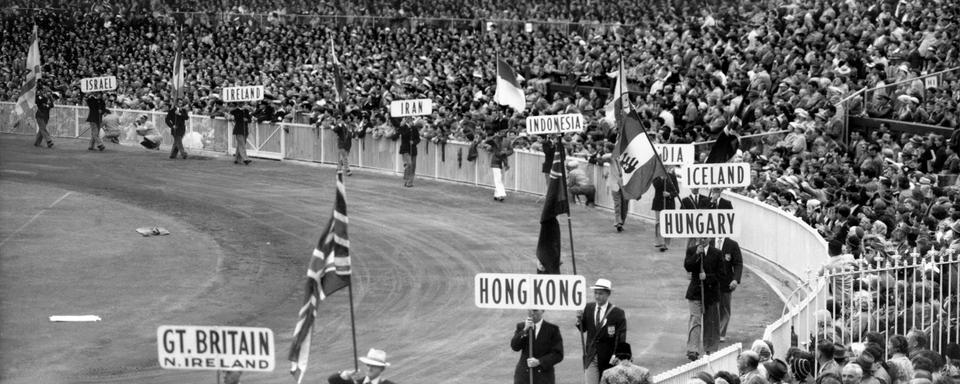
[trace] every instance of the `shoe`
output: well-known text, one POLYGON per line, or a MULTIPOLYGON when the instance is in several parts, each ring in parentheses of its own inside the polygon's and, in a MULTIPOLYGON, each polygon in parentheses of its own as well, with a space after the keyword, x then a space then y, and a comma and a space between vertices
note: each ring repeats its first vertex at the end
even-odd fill
POLYGON ((699 359, 699 353, 695 352, 687 352, 687 358, 692 361, 695 361, 699 359))
POLYGON ((248 165, 253 161, 249 159, 245 159, 247 160, 243 160, 243 163, 246 165, 248 165))
POLYGON ((622 225, 618 224, 616 225, 615 225, 617 232, 622 232, 623 230, 623 229, 622 225))
POLYGON ((347 171, 346 174, 348 176, 352 176, 352 171, 347 171))
POLYGON ((95 151, 96 149, 92 147, 89 147, 88 150, 91 151, 95 151))
POLYGON ((239 160, 235 160, 234 163, 235 164, 239 164, 239 160))
POLYGON ((720 338, 720 342, 726 342, 726 337, 722 336, 720 338))
POLYGON ((664 252, 668 250, 668 247, 664 246, 660 248, 660 252, 664 252))
POLYGON ((54 145, 55 144, 51 141, 47 143, 47 147, 49 148, 52 148, 54 145))
POLYGON ((188 159, 188 155, 184 154, 183 156, 182 154, 182 159, 188 159))
POLYGON ((105 150, 105 146, 103 145, 99 145, 98 148, 100 152, 101 150, 101 152, 105 150))
POLYGON ((40 143, 35 143, 34 146, 36 147, 40 147, 40 143))
POLYGON ((176 156, 174 155, 172 155, 168 157, 171 159, 176 159, 176 156))

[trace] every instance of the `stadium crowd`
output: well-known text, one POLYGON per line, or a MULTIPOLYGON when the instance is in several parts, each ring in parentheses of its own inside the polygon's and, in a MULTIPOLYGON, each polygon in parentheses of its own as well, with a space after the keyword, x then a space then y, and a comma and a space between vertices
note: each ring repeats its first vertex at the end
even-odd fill
MULTIPOLYGON (((887 127, 842 137, 842 119, 848 114, 959 128, 960 76, 956 70, 942 74, 935 88, 920 80, 867 92, 858 92, 960 66, 960 1, 870 1, 696 2, 485 1, 466 8, 459 1, 414 2, 372 1, 169 1, 41 2, 59 10, 26 10, 38 2, 12 0, 0 23, 0 100, 13 101, 19 96, 26 43, 33 24, 39 25, 44 86, 59 95, 58 104, 83 104, 78 78, 115 74, 121 87, 109 96, 108 108, 169 110, 169 82, 177 36, 183 37, 189 108, 194 114, 224 114, 219 89, 234 85, 265 85, 269 96, 256 113, 260 121, 303 121, 331 127, 342 121, 367 130, 376 138, 396 135, 384 110, 392 99, 431 98, 437 106, 433 115, 415 122, 425 139, 479 141, 501 129, 521 133, 525 116, 581 112, 590 124, 586 132, 565 136, 569 154, 599 159, 617 135, 605 109, 622 49, 632 104, 659 142, 692 143, 727 135, 767 134, 755 140, 741 141, 737 159, 753 164, 753 186, 740 192, 785 210, 816 228, 828 242, 832 260, 825 272, 861 270, 908 258, 919 264, 898 273, 873 273, 835 287, 833 294, 859 298, 824 309, 815 349, 789 351, 781 362, 762 340, 742 356, 739 374, 700 375, 703 384, 748 384, 788 382, 899 384, 949 383, 960 378, 960 345, 943 343, 939 351, 924 351, 924 340, 943 338, 930 327, 956 330, 960 277, 955 264, 941 268, 935 262, 953 258, 960 247, 960 191, 953 185, 960 170, 960 136, 901 134, 887 127), (528 110, 516 114, 493 102, 496 57, 509 62, 523 78, 528 110), (291 22, 284 14, 383 16, 390 20, 339 24, 291 22), (573 27, 536 24, 529 33, 519 24, 499 23, 490 30, 479 19, 594 21, 622 23, 618 25, 587 23, 573 27), (342 65, 347 91, 342 107, 333 102, 331 44, 342 65), (887 309, 915 307, 936 315, 915 325, 887 309), (221 11, 270 13, 259 22, 207 14, 221 11), (464 22, 435 23, 412 21, 406 17, 442 17, 472 19, 464 22), (876 332, 910 336, 879 337, 876 332), (202 12, 183 16, 173 11, 202 12)), ((515 148, 541 150, 539 140, 521 136, 512 141, 515 148)))

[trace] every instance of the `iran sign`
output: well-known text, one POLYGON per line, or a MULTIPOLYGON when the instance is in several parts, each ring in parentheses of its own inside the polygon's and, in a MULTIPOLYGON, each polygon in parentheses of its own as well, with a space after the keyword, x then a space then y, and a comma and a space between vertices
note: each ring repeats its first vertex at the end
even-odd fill
POLYGON ((409 100, 396 100, 391 102, 390 107, 390 117, 396 117, 419 116, 432 114, 432 108, 433 104, 431 99, 413 99, 409 100))

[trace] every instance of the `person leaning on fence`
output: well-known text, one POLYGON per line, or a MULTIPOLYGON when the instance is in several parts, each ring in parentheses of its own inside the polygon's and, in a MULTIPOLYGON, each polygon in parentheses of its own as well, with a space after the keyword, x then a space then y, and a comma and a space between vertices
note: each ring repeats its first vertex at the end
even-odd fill
POLYGON ((173 138, 173 142, 170 155, 170 159, 175 159, 179 153, 183 159, 187 159, 188 155, 183 145, 183 138, 186 133, 186 124, 189 119, 188 111, 178 102, 176 102, 173 108, 169 110, 165 118, 165 123, 170 129, 171 135, 173 138))
POLYGON ((352 175, 349 163, 350 150, 352 149, 353 139, 353 132, 346 123, 341 119, 336 119, 333 125, 333 131, 337 136, 338 160, 337 172, 342 172, 348 176, 352 175))
POLYGON ((245 165, 249 165, 252 161, 247 157, 246 148, 246 139, 249 133, 249 125, 252 119, 251 107, 246 105, 241 105, 228 112, 232 117, 234 122, 233 133, 235 140, 235 157, 234 164, 238 164, 242 161, 245 165))
POLYGON ((596 188, 590 181, 585 172, 581 169, 577 160, 572 159, 567 161, 567 186, 570 196, 570 200, 574 200, 583 195, 586 199, 586 206, 591 207, 595 206, 596 188))
POLYGON ((46 87, 41 87, 36 97, 36 112, 35 116, 38 126, 38 130, 34 144, 35 147, 40 147, 42 142, 45 141, 48 148, 52 148, 54 144, 50 135, 47 129, 47 125, 50 117, 50 112, 54 105, 49 93, 46 87))
POLYGON ((86 120, 89 124, 90 134, 91 135, 88 150, 95 150, 104 151, 105 147, 100 137, 100 131, 102 127, 102 117, 103 113, 106 108, 105 102, 103 99, 102 93, 94 93, 87 97, 86 102, 88 109, 88 116, 86 120))

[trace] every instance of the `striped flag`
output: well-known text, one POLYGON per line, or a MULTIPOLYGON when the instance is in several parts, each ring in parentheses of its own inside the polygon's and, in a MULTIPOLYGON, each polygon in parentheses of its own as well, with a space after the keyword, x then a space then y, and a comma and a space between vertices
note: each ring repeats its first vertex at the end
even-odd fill
POLYGON ((337 173, 337 182, 336 201, 330 220, 322 234, 310 260, 307 273, 305 298, 304 303, 299 312, 299 318, 294 331, 294 339, 290 349, 291 373, 299 384, 307 367, 310 345, 311 333, 317 313, 317 304, 331 294, 350 284, 351 264, 349 253, 349 242, 347 230, 348 221, 345 198, 345 190, 342 173, 337 173))
POLYGON ((521 112, 525 110, 526 104, 526 100, 522 89, 519 84, 515 71, 507 64, 497 58, 496 91, 495 89, 494 101, 501 105, 509 106, 517 112, 521 112))
POLYGON ((538 273, 545 274, 560 274, 561 233, 559 224, 556 217, 561 214, 569 212, 569 206, 566 191, 562 179, 565 159, 563 146, 558 144, 551 169, 550 178, 540 222, 541 226, 537 245, 538 273))
POLYGON ((623 117, 613 155, 620 171, 622 183, 622 192, 625 199, 639 199, 649 188, 655 177, 666 177, 666 170, 640 121, 639 116, 632 109, 623 117))
POLYGON ((182 27, 178 33, 176 38, 175 55, 173 65, 173 70, 171 82, 172 92, 171 98, 175 101, 182 97, 184 85, 184 63, 182 51, 183 46, 182 27))
POLYGON ((611 99, 605 107, 605 115, 603 119, 612 125, 615 125, 618 120, 622 119, 623 105, 622 96, 628 92, 627 81, 624 74, 622 57, 621 57, 618 70, 616 83, 613 91, 611 95, 611 99))
POLYGON ((334 66, 334 83, 335 101, 340 104, 343 100, 345 89, 339 61, 336 55, 334 44, 333 40, 331 35, 330 42, 330 53, 332 58, 332 62, 334 66))
POLYGON ((34 25, 32 34, 32 38, 26 59, 26 70, 28 70, 25 81, 15 107, 14 112, 20 122, 26 117, 31 119, 35 116, 37 108, 36 101, 36 94, 39 81, 41 77, 41 68, 38 33, 38 27, 34 25))

